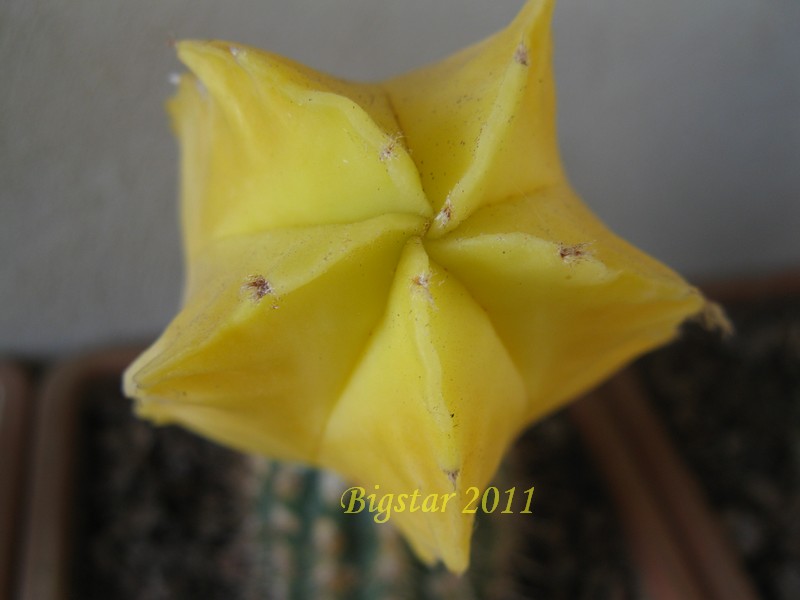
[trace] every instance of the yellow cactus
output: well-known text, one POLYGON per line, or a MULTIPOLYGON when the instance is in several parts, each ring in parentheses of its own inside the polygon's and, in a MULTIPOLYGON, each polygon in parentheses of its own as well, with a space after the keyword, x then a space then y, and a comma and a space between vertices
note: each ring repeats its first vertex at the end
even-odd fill
POLYGON ((348 84, 254 48, 219 42, 180 41, 177 54, 193 73, 183 75, 170 109, 182 148, 182 217, 188 273, 183 309, 162 335, 126 372, 125 391, 137 400, 138 414, 160 423, 176 422, 241 450, 332 468, 359 486, 387 493, 456 494, 451 511, 398 511, 390 517, 425 562, 443 561, 453 572, 467 569, 473 515, 461 512, 468 486, 486 487, 508 446, 524 427, 594 385, 634 357, 673 338, 681 321, 705 308, 704 298, 672 271, 611 234, 573 193, 560 166, 555 131, 555 103, 550 61, 551 0, 530 0, 506 30, 433 66, 380 84, 348 84))

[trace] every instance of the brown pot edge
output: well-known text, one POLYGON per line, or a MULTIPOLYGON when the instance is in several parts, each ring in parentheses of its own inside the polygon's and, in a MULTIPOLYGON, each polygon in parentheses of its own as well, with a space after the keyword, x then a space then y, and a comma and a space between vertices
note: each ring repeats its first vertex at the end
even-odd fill
POLYGON ((18 570, 18 548, 21 542, 22 530, 19 517, 23 510, 26 470, 29 447, 28 441, 32 408, 31 382, 28 375, 21 365, 10 360, 0 360, 0 394, 2 394, 2 406, 0 406, 0 597, 12 597, 16 586, 16 574, 18 570))
POLYGON ((33 416, 33 436, 29 460, 28 505, 24 520, 19 575, 18 600, 67 600, 69 587, 69 555, 73 507, 74 480, 76 455, 77 415, 85 400, 83 393, 89 381, 99 376, 121 373, 141 351, 140 347, 125 346, 91 352, 58 363, 48 371, 36 392, 36 410, 33 416))

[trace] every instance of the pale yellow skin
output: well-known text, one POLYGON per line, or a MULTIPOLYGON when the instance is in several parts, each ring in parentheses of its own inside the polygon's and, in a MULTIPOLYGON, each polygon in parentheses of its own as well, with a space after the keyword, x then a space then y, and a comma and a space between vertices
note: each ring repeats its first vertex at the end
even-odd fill
POLYGON ((572 192, 561 168, 556 141, 554 89, 550 66, 550 0, 530 0, 507 30, 438 64, 377 85, 344 83, 260 50, 219 42, 180 42, 177 53, 193 73, 184 75, 170 109, 183 152, 182 215, 188 272, 184 307, 159 340, 126 371, 125 388, 141 415, 160 423, 176 422, 238 449, 330 468, 370 491, 378 483, 382 493, 457 494, 445 513, 397 512, 390 518, 425 562, 441 560, 456 573, 467 569, 473 515, 462 513, 468 486, 486 487, 508 446, 523 428, 592 386, 636 356, 671 339, 683 319, 702 310, 705 299, 676 274, 610 233, 572 192))

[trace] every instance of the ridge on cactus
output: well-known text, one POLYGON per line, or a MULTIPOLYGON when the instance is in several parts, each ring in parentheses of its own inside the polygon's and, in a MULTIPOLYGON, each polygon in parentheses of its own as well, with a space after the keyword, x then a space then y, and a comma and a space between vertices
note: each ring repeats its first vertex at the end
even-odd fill
POLYGON ((375 85, 344 82, 258 49, 222 42, 185 41, 177 43, 178 56, 192 72, 182 75, 169 108, 182 151, 182 220, 187 268, 184 306, 159 339, 128 368, 124 384, 140 415, 159 423, 178 423, 237 449, 333 469, 355 485, 388 493, 455 494, 452 509, 444 512, 395 512, 391 518, 421 559, 461 572, 467 568, 474 515, 462 513, 468 487, 486 488, 508 446, 525 427, 598 383, 634 357, 672 339, 685 319, 704 310, 702 295, 672 271, 612 234, 573 193, 560 164, 555 129, 555 100, 550 53, 552 0, 530 0, 506 30, 435 65, 375 85))

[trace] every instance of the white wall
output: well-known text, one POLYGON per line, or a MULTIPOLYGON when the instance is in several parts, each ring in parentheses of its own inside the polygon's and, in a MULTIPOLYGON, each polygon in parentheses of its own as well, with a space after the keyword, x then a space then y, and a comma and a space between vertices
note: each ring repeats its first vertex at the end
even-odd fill
MULTIPOLYGON (((175 215, 177 154, 162 107, 169 93, 168 74, 179 69, 167 41, 174 37, 219 37, 261 46, 341 76, 359 79, 378 79, 433 60, 501 28, 521 6, 521 0, 293 0, 139 0, 4 0, 0 5, 0 353, 55 354, 122 340, 149 340, 166 324, 178 306, 181 278, 180 250, 175 215)), ((694 279, 800 266, 800 17, 798 0, 561 0, 556 13, 556 61, 563 154, 574 183, 590 205, 617 231, 694 279)))

